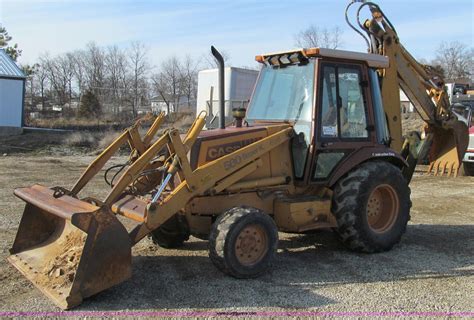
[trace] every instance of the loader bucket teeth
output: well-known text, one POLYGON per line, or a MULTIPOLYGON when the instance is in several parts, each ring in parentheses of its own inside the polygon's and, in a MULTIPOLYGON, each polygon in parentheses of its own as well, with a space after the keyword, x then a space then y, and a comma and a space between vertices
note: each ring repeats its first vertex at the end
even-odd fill
POLYGON ((454 163, 450 163, 448 167, 448 174, 447 172, 448 177, 449 177, 453 176, 453 171, 454 163))
POLYGON ((428 174, 432 173, 436 176, 439 175, 441 176, 445 174, 449 177, 453 171, 456 178, 465 150, 466 150, 468 143, 467 126, 463 123, 457 120, 455 124, 452 128, 447 129, 441 128, 431 128, 433 135, 433 144, 429 155, 430 165, 427 171, 428 174))
POLYGON ((15 194, 27 202, 13 246, 10 250, 11 255, 8 259, 17 269, 57 305, 65 310, 80 304, 84 298, 91 296, 131 277, 131 244, 127 231, 112 213, 107 210, 66 195, 57 198, 53 197, 53 190, 38 184, 28 188, 15 189, 15 194))

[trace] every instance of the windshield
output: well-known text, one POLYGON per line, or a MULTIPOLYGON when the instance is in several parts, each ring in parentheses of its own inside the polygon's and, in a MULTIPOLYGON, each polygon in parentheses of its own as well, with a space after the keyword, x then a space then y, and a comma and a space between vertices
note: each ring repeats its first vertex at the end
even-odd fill
POLYGON ((282 68, 264 67, 261 72, 247 115, 247 120, 264 120, 293 121, 300 120, 311 121, 311 116, 313 97, 314 61, 308 63, 300 66, 294 65, 282 68))
POLYGON ((314 89, 313 90, 315 65, 314 61, 311 61, 304 65, 293 65, 282 68, 264 67, 261 72, 259 78, 247 115, 247 119, 250 123, 254 120, 285 121, 292 121, 297 138, 292 140, 292 146, 293 166, 295 177, 299 179, 303 177, 311 136, 311 126, 314 89))
POLYGON ((474 126, 474 101, 464 101, 455 103, 451 106, 451 110, 458 115, 459 115, 467 120, 468 123, 470 120, 470 124, 467 125, 470 127, 474 126))
POLYGON ((466 94, 466 87, 463 85, 455 84, 453 89, 453 93, 456 94, 466 94))

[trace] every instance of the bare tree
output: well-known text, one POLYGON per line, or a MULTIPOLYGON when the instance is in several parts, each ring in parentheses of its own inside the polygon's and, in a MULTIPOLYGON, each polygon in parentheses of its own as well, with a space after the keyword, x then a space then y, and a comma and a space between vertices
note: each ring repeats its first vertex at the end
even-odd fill
POLYGON ((25 87, 25 93, 29 95, 31 99, 31 107, 33 107, 34 103, 34 94, 35 82, 34 75, 36 71, 37 65, 38 64, 34 64, 32 65, 27 64, 25 65, 21 65, 21 68, 23 72, 26 76, 25 87))
POLYGON ((336 49, 342 46, 342 29, 337 26, 330 29, 326 28, 320 28, 311 24, 309 27, 301 31, 295 35, 295 45, 302 48, 317 47, 323 47, 325 48, 336 49))
POLYGON ((463 78, 467 78, 474 75, 474 49, 465 45, 457 41, 454 41, 449 43, 445 42, 441 43, 437 51, 435 61, 434 59, 434 64, 440 66, 444 70, 446 79, 455 80, 463 78))
MULTIPOLYGON (((158 73, 154 74, 150 81, 148 75, 152 67, 149 62, 147 48, 139 42, 133 42, 128 50, 121 49, 117 46, 101 47, 94 43, 89 43, 85 49, 69 52, 53 57, 46 53, 40 57, 38 65, 31 80, 28 92, 31 96, 33 101, 41 95, 41 102, 44 108, 48 101, 63 106, 68 102, 71 107, 73 97, 78 97, 81 102, 85 92, 90 91, 99 100, 104 112, 112 112, 117 116, 122 106, 126 105, 130 107, 134 115, 137 115, 139 106, 147 101, 152 91, 158 94, 167 105, 169 114, 178 111, 180 103, 187 104, 190 108, 197 95, 197 78, 200 62, 188 56, 181 59, 175 56, 169 58, 162 63, 158 73)), ((69 111, 75 111, 72 107, 69 111)))
POLYGON ((160 72, 152 77, 153 82, 155 91, 160 95, 165 102, 167 106, 168 110, 168 114, 172 111, 177 112, 179 99, 182 94, 183 85, 181 69, 180 62, 176 56, 172 56, 163 62, 160 67, 160 72), (172 106, 175 110, 170 110, 172 106))
POLYGON ((188 54, 180 65, 181 81, 182 92, 184 96, 186 96, 188 108, 191 106, 190 102, 197 94, 197 85, 198 67, 198 63, 193 60, 188 54))
POLYGON ((122 100, 126 93, 123 85, 126 81, 128 70, 128 65, 127 58, 124 52, 116 46, 107 47, 107 51, 105 59, 107 75, 107 85, 110 89, 109 98, 113 105, 113 111, 116 115, 119 110, 122 103, 122 100))
POLYGON ((66 64, 64 59, 60 56, 54 57, 50 57, 48 54, 41 58, 41 63, 45 69, 47 73, 47 77, 49 81, 50 87, 58 104, 63 105, 67 102, 68 98, 68 78, 65 72, 66 66, 62 66, 66 64))
POLYGON ((74 69, 74 65, 75 63, 73 55, 70 53, 66 53, 66 54, 61 57, 60 56, 59 62, 62 76, 64 80, 63 80, 66 85, 67 85, 68 97, 69 107, 71 107, 73 92, 74 69))
POLYGON ((171 109, 171 102, 167 95, 168 86, 166 78, 164 74, 162 72, 152 75, 151 80, 153 84, 153 88, 155 92, 159 95, 166 105, 167 109, 167 114, 170 114, 172 110, 171 109))
POLYGON ((85 77, 89 88, 93 89, 94 93, 101 100, 101 91, 104 87, 105 81, 105 54, 103 49, 99 47, 94 42, 90 42, 87 46, 85 54, 84 65, 85 77))
POLYGON ((77 50, 71 53, 70 53, 72 61, 72 69, 74 76, 74 80, 77 87, 79 101, 81 100, 82 94, 83 93, 86 80, 86 74, 85 76, 86 71, 85 69, 86 53, 81 50, 77 50))
POLYGON ((43 64, 41 64, 41 58, 40 60, 40 64, 37 64, 37 66, 34 74, 35 80, 39 87, 39 91, 41 99, 42 109, 43 111, 45 108, 45 90, 47 86, 47 71, 43 64))
POLYGON ((139 42, 132 42, 131 47, 129 51, 129 55, 130 65, 131 65, 133 98, 132 109, 133 115, 136 116, 137 114, 137 109, 139 105, 140 99, 143 94, 141 89, 146 83, 146 76, 150 69, 150 66, 148 58, 148 50, 145 45, 139 42))

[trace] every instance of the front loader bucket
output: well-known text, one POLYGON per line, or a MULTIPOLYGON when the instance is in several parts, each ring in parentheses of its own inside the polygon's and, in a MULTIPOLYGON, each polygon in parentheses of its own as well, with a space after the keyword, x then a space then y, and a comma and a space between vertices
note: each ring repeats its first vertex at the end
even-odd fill
POLYGON ((441 128, 432 128, 430 129, 433 134, 433 143, 429 155, 430 165, 427 173, 432 173, 435 175, 442 175, 444 174, 457 176, 460 165, 469 142, 468 127, 463 121, 456 121, 452 128, 447 129, 441 128))
POLYGON ((11 255, 8 259, 21 273, 61 308, 68 309, 80 304, 84 298, 88 297, 119 283, 131 277, 131 243, 126 229, 108 209, 101 208, 67 195, 57 195, 52 189, 39 185, 35 185, 31 187, 16 189, 14 194, 24 200, 26 205, 13 246, 10 250, 11 255))

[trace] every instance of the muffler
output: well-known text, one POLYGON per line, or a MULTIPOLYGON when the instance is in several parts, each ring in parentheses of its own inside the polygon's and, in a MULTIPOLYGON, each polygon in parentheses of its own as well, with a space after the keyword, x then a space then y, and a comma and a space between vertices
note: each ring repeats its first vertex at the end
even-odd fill
POLYGON ((82 300, 130 278, 131 274, 131 243, 127 230, 106 207, 99 207, 89 203, 40 185, 33 185, 32 187, 15 189, 14 194, 26 202, 24 211, 13 246, 10 250, 9 262, 13 265, 27 278, 62 309, 68 309, 80 304, 82 300))

